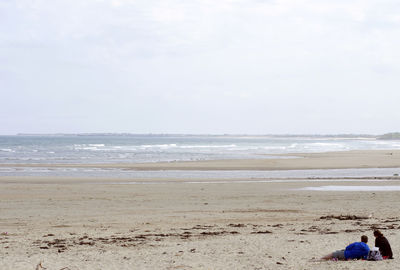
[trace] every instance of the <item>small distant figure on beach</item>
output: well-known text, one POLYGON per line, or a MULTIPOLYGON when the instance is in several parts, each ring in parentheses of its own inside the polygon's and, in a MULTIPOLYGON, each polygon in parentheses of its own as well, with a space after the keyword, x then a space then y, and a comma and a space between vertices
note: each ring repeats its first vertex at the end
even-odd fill
POLYGON ((342 250, 338 250, 325 256, 320 259, 325 260, 330 260, 334 259, 339 260, 362 259, 366 259, 368 255, 370 249, 368 245, 367 244, 368 240, 368 236, 362 235, 361 238, 361 242, 355 242, 349 245, 344 249, 342 250))
POLYGON ((375 240, 375 247, 378 247, 383 259, 393 259, 393 255, 391 247, 388 240, 384 236, 379 230, 375 230, 374 232, 375 240))

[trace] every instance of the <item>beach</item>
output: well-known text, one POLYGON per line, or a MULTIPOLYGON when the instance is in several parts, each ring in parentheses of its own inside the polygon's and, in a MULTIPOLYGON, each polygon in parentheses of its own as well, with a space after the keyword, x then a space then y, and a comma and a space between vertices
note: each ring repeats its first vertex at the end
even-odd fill
POLYGON ((320 153, 297 153, 279 154, 269 155, 265 154, 256 159, 209 160, 169 162, 126 163, 79 163, 55 163, 51 164, 47 163, 20 163, 12 164, 8 163, 0 164, 0 167, 31 167, 54 168, 108 168, 110 169, 117 168, 129 170, 300 170, 323 169, 338 169, 361 168, 394 168, 400 166, 400 150, 354 150, 352 151, 344 151, 320 153))
MULTIPOLYGON (((316 179, 206 179, 173 179, 167 178, 135 179, 74 177, 21 177, 1 176, 0 181, 0 269, 72 269, 292 269, 396 269, 400 239, 400 215, 399 176, 379 177, 316 179), (320 262, 314 260, 360 239, 361 234, 368 235, 370 247, 374 246, 373 231, 376 227, 380 229, 391 243, 395 259, 377 262, 365 261, 334 261, 320 262)), ((124 164, 127 168, 160 170, 173 169, 210 169, 221 170, 228 169, 307 169, 400 167, 399 151, 385 151, 343 152, 306 154, 290 159, 238 160, 138 164, 124 164)), ((99 166, 121 166, 121 164, 100 165, 99 166)), ((66 164, 50 166, 72 166, 66 164)))
MULTIPOLYGON (((79 1, 0 0, 0 87, 1 91, 0 122, 0 270, 319 270, 400 270, 400 129, 399 92, 400 76, 400 1, 390 1, 270 1, 264 0, 242 1, 113 0, 79 1), (368 247, 375 247, 374 231, 385 258, 391 254, 384 235, 391 245, 394 259, 368 261, 361 255, 340 252, 349 245, 369 237, 368 247), (356 257, 360 260, 322 260, 337 251, 336 258, 356 257)), ((366 246, 361 243, 357 247, 367 252, 366 246)))

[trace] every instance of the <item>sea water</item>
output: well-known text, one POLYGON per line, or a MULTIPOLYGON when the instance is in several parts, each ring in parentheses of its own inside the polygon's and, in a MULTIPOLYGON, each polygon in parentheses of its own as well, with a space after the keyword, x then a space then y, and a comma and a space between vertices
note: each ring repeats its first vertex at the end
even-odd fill
POLYGON ((241 159, 290 158, 292 157, 273 156, 278 154, 362 150, 400 149, 400 141, 377 140, 371 137, 348 137, 343 138, 314 136, 304 137, 286 136, 254 136, 170 135, 139 135, 125 134, 89 135, 77 134, 71 135, 0 136, 0 165, 0 175, 19 176, 23 175, 44 176, 82 176, 105 177, 177 177, 186 178, 209 177, 213 178, 272 177, 293 177, 294 173, 297 177, 342 176, 389 176, 400 172, 396 169, 323 170, 291 171, 277 171, 273 172, 257 171, 196 171, 166 171, 142 172, 117 169, 66 168, 47 167, 49 168, 12 167, 12 164, 59 164, 63 163, 74 164, 129 163, 187 161, 230 159, 241 159))
POLYGON ((366 192, 385 191, 393 191, 391 192, 397 191, 395 192, 400 191, 400 186, 396 185, 392 185, 372 186, 366 186, 338 185, 330 185, 328 186, 309 187, 301 188, 298 190, 315 191, 337 191, 344 192, 342 191, 357 192, 366 192))

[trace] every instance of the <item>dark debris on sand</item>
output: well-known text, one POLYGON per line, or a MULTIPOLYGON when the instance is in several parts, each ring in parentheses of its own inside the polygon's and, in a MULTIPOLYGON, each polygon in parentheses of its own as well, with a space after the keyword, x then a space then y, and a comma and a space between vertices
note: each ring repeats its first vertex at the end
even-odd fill
POLYGON ((370 218, 365 216, 349 215, 339 215, 337 216, 333 215, 330 215, 326 216, 321 216, 320 219, 333 220, 331 219, 346 220, 363 220, 368 219, 370 218))
POLYGON ((152 233, 149 231, 144 231, 148 233, 139 234, 135 233, 130 233, 123 235, 120 233, 116 233, 117 235, 98 237, 89 237, 88 235, 78 236, 72 233, 70 238, 61 239, 55 238, 55 234, 45 234, 42 239, 34 241, 32 244, 43 250, 56 250, 60 253, 81 246, 95 246, 114 245, 122 247, 133 247, 148 244, 153 244, 168 239, 173 239, 188 240, 196 238, 200 238, 222 236, 246 234, 246 233, 255 234, 269 234, 273 232, 269 231, 257 230, 258 226, 254 226, 251 228, 244 224, 234 224, 232 223, 222 227, 211 225, 199 225, 189 228, 180 228, 178 233, 173 229, 174 232, 166 233, 152 233), (237 228, 241 231, 232 230, 232 228, 237 228))

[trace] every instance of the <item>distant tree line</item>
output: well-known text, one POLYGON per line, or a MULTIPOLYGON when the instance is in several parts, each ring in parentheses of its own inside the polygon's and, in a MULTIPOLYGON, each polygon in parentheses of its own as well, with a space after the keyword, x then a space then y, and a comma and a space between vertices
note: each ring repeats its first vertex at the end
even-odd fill
POLYGON ((400 132, 395 132, 391 133, 387 133, 382 135, 378 137, 378 139, 385 140, 400 140, 400 132))

